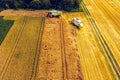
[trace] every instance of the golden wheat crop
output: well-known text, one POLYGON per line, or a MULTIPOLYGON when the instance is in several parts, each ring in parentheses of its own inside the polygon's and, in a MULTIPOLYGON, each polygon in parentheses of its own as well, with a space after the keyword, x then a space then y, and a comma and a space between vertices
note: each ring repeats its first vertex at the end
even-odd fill
POLYGON ((0 68, 1 68, 2 74, 1 72, 0 79, 6 80, 4 79, 17 80, 28 80, 33 77, 32 76, 34 71, 33 72, 34 68, 33 70, 34 65, 34 61, 36 57, 36 54, 40 53, 38 52, 38 48, 39 34, 41 26, 41 19, 39 16, 38 18, 34 17, 22 17, 15 21, 15 22, 8 34, 5 40, 1 46, 2 48, 2 53, 1 53, 3 57, 2 60, 0 60, 3 63, 0 68), (6 63, 4 62, 7 61, 6 63))
POLYGON ((120 20, 119 20, 120 18, 120 9, 119 4, 120 6, 119 0, 114 1, 108 0, 109 1, 101 0, 89 0, 91 1, 84 0, 85 3, 88 9, 93 16, 96 21, 96 22, 99 27, 98 27, 106 42, 110 48, 119 66, 120 66, 120 24, 119 26, 120 20), (90 6, 87 5, 92 5, 90 6), (95 11, 96 10, 98 11, 95 11))
POLYGON ((103 80, 101 79, 105 80, 107 79, 111 80, 114 80, 115 78, 110 66, 105 56, 103 51, 102 50, 101 45, 100 47, 99 42, 96 38, 94 31, 93 32, 92 28, 88 22, 84 14, 80 12, 81 13, 76 12, 78 13, 67 13, 64 15, 63 16, 64 18, 68 24, 67 25, 74 30, 74 34, 76 37, 78 49, 80 57, 80 59, 81 69, 83 74, 84 80, 103 80), (70 25, 71 21, 74 17, 78 17, 83 22, 84 26, 82 28, 78 29, 74 26, 71 23, 70 25))

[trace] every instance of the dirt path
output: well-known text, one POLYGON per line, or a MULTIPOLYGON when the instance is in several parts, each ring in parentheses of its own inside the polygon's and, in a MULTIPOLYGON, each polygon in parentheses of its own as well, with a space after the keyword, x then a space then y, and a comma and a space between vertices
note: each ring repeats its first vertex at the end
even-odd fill
POLYGON ((21 16, 25 16, 36 17, 42 17, 46 15, 47 14, 47 10, 36 10, 32 11, 26 10, 16 10, 9 9, 5 10, 1 12, 0 11, 0 16, 19 16, 17 17, 21 16))

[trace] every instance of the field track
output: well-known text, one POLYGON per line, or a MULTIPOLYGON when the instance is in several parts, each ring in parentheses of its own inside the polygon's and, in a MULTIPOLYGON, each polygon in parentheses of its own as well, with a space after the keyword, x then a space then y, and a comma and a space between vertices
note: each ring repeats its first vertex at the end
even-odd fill
POLYGON ((35 79, 37 72, 38 65, 40 52, 41 50, 40 51, 41 47, 42 37, 44 29, 44 26, 45 18, 42 18, 41 25, 41 27, 39 33, 38 41, 36 42, 38 42, 37 45, 39 47, 36 48, 36 52, 33 65, 35 67, 33 67, 31 76, 30 80, 35 80, 35 79))
POLYGON ((95 32, 97 37, 100 42, 101 46, 105 52, 106 54, 106 58, 107 56, 108 61, 113 69, 114 72, 115 70, 115 72, 119 79, 120 77, 120 68, 116 60, 113 55, 113 54, 110 49, 108 45, 101 34, 95 22, 89 12, 84 3, 82 3, 82 6, 86 15, 87 15, 88 20, 91 24, 95 32))
POLYGON ((61 52, 62 56, 61 54, 62 60, 62 64, 63 66, 62 67, 63 71, 62 69, 63 73, 63 80, 69 79, 68 78, 68 77, 67 73, 68 75, 67 70, 67 65, 66 58, 65 47, 65 43, 64 39, 65 41, 64 36, 64 32, 63 28, 64 30, 63 26, 64 28, 62 18, 60 22, 61 23, 60 26, 60 35, 61 39, 60 37, 61 41, 61 52))

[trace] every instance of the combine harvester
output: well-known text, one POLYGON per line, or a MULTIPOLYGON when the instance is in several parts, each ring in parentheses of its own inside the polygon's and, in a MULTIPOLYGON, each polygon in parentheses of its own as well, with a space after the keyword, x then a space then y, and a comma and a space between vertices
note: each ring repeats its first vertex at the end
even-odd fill
POLYGON ((50 18, 54 17, 58 17, 58 18, 62 15, 62 11, 54 10, 52 10, 48 12, 47 17, 51 17, 50 18))
POLYGON ((81 22, 82 21, 77 18, 73 18, 72 23, 74 25, 78 28, 79 28, 83 27, 83 23, 81 22))
MULTIPOLYGON (((57 17, 58 18, 62 15, 62 11, 54 10, 52 10, 48 12, 47 17, 54 18, 52 17, 57 17)), ((83 23, 81 22, 82 21, 77 18, 73 18, 72 23, 74 25, 78 28, 79 28, 83 27, 83 23)))

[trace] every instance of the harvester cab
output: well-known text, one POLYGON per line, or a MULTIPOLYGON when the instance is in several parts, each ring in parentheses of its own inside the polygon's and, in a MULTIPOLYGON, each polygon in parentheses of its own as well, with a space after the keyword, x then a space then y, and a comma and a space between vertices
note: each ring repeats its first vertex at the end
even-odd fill
POLYGON ((78 28, 83 27, 83 23, 81 22, 82 21, 77 18, 73 18, 72 23, 78 28))
POLYGON ((60 17, 62 14, 62 12, 57 10, 52 10, 48 12, 47 17, 60 17))

